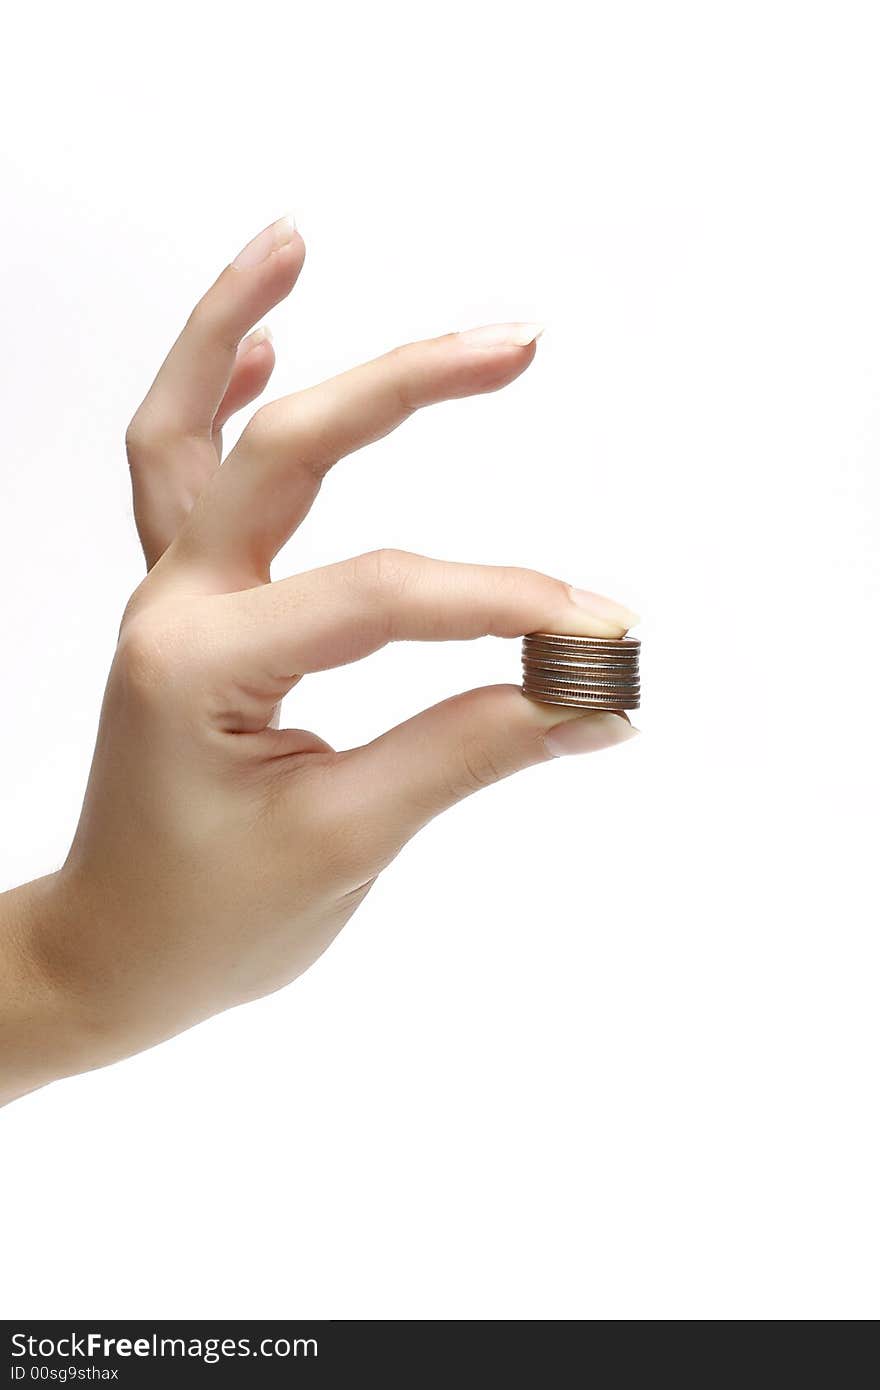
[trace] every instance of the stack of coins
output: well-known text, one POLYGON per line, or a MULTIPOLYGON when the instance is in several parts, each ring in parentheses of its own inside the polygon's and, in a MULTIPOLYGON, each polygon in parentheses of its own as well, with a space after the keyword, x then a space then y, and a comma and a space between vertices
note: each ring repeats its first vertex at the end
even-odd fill
POLYGON ((537 632, 523 637, 523 694, 545 703, 582 707, 590 709, 638 709, 640 701, 639 661, 640 643, 637 639, 611 639, 552 634, 537 632))

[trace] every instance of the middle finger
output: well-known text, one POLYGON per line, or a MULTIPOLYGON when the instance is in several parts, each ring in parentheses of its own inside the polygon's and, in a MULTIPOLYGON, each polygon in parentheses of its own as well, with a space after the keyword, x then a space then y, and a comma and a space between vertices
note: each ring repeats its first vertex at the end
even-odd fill
POLYGON ((195 508, 180 542, 224 567, 231 582, 240 583, 244 575, 256 580, 267 578, 271 560, 309 511, 326 471, 342 457, 389 433, 417 409, 437 401, 493 391, 515 380, 533 360, 539 325, 505 324, 471 330, 401 347, 313 388, 270 403, 257 412, 195 508))

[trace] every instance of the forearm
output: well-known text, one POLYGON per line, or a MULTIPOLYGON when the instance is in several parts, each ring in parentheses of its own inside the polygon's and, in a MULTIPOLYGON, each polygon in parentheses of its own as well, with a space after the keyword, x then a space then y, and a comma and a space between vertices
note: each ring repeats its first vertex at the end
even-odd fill
POLYGON ((59 875, 51 875, 0 894, 0 1106, 5 1104, 56 1079, 88 1068, 90 1051, 84 1015, 74 995, 54 973, 49 945, 64 928, 64 900, 59 875))

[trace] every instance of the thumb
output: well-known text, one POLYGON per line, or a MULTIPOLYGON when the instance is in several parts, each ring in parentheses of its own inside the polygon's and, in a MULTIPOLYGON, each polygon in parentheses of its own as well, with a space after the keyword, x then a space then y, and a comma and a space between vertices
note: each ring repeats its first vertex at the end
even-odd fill
POLYGON ((598 751, 629 739, 637 733, 624 715, 611 711, 589 711, 540 703, 527 698, 517 686, 501 685, 469 691, 437 704, 345 756, 339 771, 352 780, 345 790, 385 842, 400 845, 437 814, 472 793, 529 766, 569 753, 598 751))

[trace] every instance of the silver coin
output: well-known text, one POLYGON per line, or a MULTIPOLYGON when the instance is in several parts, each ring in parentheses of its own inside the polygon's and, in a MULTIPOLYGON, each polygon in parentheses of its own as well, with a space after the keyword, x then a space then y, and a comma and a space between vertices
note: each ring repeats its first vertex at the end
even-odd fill
POLYGON ((554 666, 569 666, 575 669, 588 669, 593 668, 624 672, 638 670, 639 660, 622 660, 617 657, 601 657, 594 653, 581 657, 557 651, 542 650, 522 653, 523 664, 554 666))
POLYGON ((549 685, 558 684, 587 686, 598 685, 605 685, 623 689, 629 689, 640 685, 639 675, 623 678, 616 677, 609 673, 593 672, 588 674, 576 673, 567 670, 548 672, 536 668, 526 667, 523 672, 523 678, 539 683, 549 685))
POLYGON ((640 647, 640 639, 631 637, 613 638, 588 634, 563 634, 544 632, 536 632, 523 635, 523 642, 541 642, 553 645, 580 646, 584 644, 592 644, 598 647, 630 649, 640 647))
POLYGON ((529 657, 545 657, 562 660, 610 662, 625 664, 637 664, 641 653, 634 648, 629 652, 588 647, 580 648, 573 648, 543 644, 523 644, 523 655, 529 657))
POLYGON ((600 678, 592 677, 587 681, 581 680, 573 680, 569 677, 563 676, 546 676, 539 671, 523 671, 523 680, 532 685, 543 685, 548 689, 558 684, 560 688, 582 689, 584 691, 591 689, 609 689, 609 691, 638 691, 641 681, 607 681, 600 678))
POLYGON ((522 693, 527 697, 540 703, 567 707, 600 710, 636 710, 640 708, 640 701, 633 699, 600 699, 596 697, 585 697, 577 698, 573 696, 556 692, 533 691, 526 689, 522 693))
POLYGON ((604 695, 638 696, 640 692, 640 685, 621 685, 609 682, 573 682, 537 680, 529 676, 524 676, 523 684, 534 689, 556 689, 584 693, 593 693, 604 695))
POLYGON ((639 666, 639 654, 629 657, 614 653, 602 653, 595 651, 573 652, 560 648, 535 647, 522 650, 523 661, 563 662, 577 664, 591 664, 628 669, 639 666))
POLYGON ((621 666, 615 663, 601 663, 591 662, 587 663, 561 662, 524 658, 522 664, 524 670, 546 673, 548 676, 557 673, 561 675, 570 673, 574 677, 589 679, 592 674, 605 679, 627 680, 638 679, 639 665, 621 666))
POLYGON ((614 651, 622 653, 638 652, 641 645, 639 639, 612 639, 596 637, 566 636, 556 634, 536 633, 526 635, 523 639, 524 648, 533 645, 561 646, 577 650, 591 647, 599 651, 614 651))
POLYGON ((624 668, 614 663, 583 663, 561 662, 524 658, 522 662, 523 670, 538 673, 551 679, 556 675, 587 680, 594 678, 626 682, 639 679, 640 669, 638 663, 624 668))

